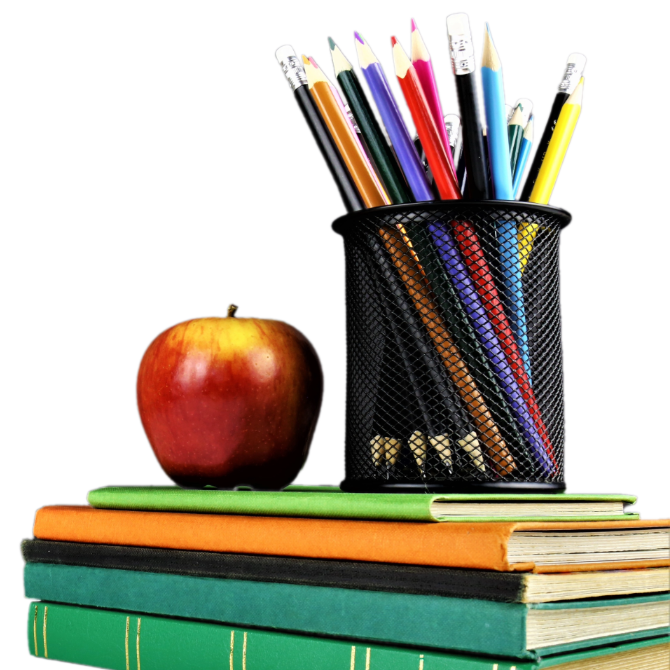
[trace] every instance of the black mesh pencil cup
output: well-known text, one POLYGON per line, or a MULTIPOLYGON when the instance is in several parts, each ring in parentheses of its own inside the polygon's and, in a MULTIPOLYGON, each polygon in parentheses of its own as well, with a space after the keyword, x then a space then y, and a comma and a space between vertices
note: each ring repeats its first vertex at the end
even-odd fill
POLYGON ((374 208, 344 216, 332 225, 344 239, 346 263, 347 353, 346 477, 341 487, 346 491, 457 492, 556 492, 564 490, 564 427, 559 274, 559 234, 572 218, 564 210, 526 203, 496 201, 480 202, 446 201, 374 208))

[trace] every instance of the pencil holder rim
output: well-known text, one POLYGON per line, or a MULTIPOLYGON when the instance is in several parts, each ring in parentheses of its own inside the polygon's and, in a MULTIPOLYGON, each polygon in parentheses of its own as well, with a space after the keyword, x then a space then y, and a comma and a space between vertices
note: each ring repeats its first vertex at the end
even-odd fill
POLYGON ((332 224, 332 229, 340 235, 344 235, 361 220, 369 221, 370 214, 377 214, 381 216, 415 212, 420 213, 428 209, 434 211, 453 211, 483 208, 489 209, 499 207, 507 213, 514 213, 516 209, 521 213, 532 213, 549 215, 558 219, 558 224, 561 230, 569 225, 573 216, 566 210, 549 205, 544 205, 528 202, 503 200, 469 201, 463 200, 444 200, 388 205, 351 212, 337 218, 332 224))

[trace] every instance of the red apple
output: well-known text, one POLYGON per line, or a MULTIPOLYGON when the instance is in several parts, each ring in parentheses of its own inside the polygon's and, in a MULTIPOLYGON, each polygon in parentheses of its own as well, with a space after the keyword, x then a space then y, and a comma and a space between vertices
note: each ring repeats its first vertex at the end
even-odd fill
POLYGON ((281 489, 295 478, 305 462, 318 418, 322 398, 323 380, 319 359, 312 345, 298 330, 281 321, 234 317, 236 306, 230 306, 227 318, 200 318, 180 323, 160 334, 147 349, 140 364, 137 386, 139 413, 150 443, 163 469, 174 482, 183 487, 200 488, 210 485, 219 488, 230 488, 242 485, 265 489, 281 489))

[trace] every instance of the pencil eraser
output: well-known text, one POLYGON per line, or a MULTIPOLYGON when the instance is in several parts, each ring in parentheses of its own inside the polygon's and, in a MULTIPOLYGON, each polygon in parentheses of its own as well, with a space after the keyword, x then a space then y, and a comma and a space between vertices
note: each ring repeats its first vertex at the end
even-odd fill
POLYGON ((586 63, 586 58, 583 54, 579 53, 571 53, 567 60, 567 64, 571 64, 574 66, 574 70, 581 72, 584 70, 586 63))
POLYGON ((457 35, 470 34, 469 18, 467 14, 463 13, 458 13, 447 16, 447 30, 449 35, 457 35))
POLYGON ((275 54, 277 60, 280 64, 284 64, 290 57, 296 57, 296 53, 292 46, 288 45, 283 45, 277 49, 275 54))

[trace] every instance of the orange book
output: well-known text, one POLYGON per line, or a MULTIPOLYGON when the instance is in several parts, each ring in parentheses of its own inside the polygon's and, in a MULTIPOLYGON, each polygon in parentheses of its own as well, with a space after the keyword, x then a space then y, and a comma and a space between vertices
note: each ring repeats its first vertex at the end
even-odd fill
POLYGON ((96 509, 84 506, 54 506, 38 509, 34 529, 36 539, 249 554, 257 554, 512 571, 555 572, 670 566, 669 532, 670 520, 650 521, 535 523, 421 523, 152 512, 96 509))

